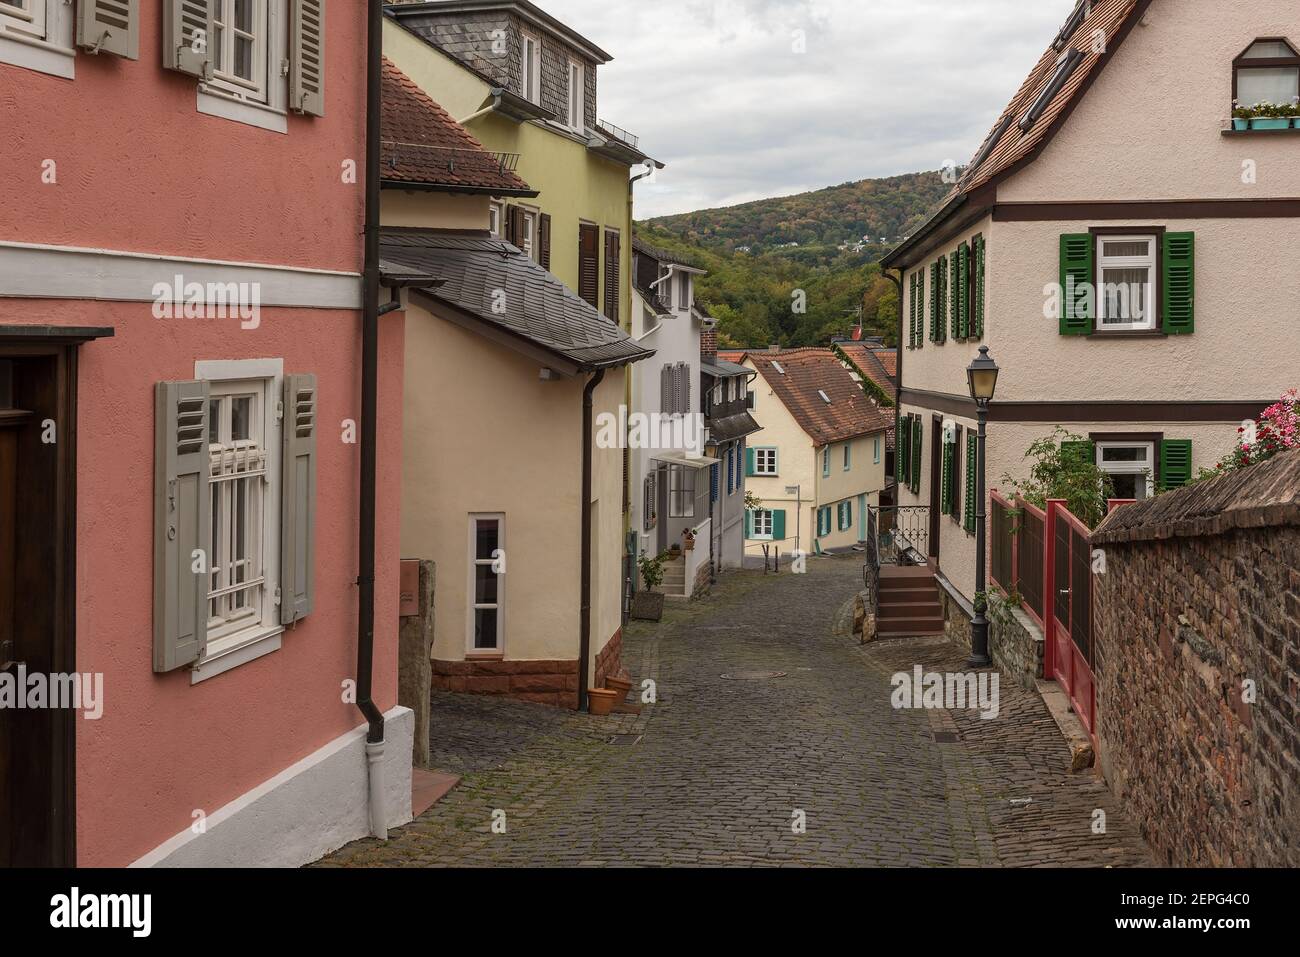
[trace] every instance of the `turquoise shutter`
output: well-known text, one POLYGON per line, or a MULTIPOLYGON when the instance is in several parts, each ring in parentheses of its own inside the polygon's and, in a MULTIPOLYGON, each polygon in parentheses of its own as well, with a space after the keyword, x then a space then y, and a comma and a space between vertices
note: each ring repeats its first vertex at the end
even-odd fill
POLYGON ((1162 263, 1163 281, 1163 332, 1172 335, 1189 334, 1194 332, 1194 300, 1195 296, 1194 265, 1195 234, 1191 232, 1167 233, 1164 238, 1162 263))
POLYGON ((1160 448, 1161 488, 1167 490, 1183 487, 1192 480, 1192 442, 1188 440, 1163 440, 1160 448))
POLYGON ((745 472, 746 476, 751 477, 756 476, 756 450, 752 448, 746 448, 746 461, 745 472))
POLYGON ((959 322, 963 338, 971 338, 971 329, 969 309, 970 304, 969 287, 970 263, 970 248, 967 242, 962 242, 958 250, 958 272, 955 278, 955 295, 959 317, 959 322))
POLYGON ((919 495, 921 474, 921 460, 923 444, 923 433, 924 429, 922 419, 917 417, 913 419, 912 442, 911 492, 919 495))
POLYGON ((786 514, 785 510, 774 510, 772 513, 772 519, 773 539, 779 541, 784 540, 786 536, 786 514))
POLYGON ((1084 290, 1091 288, 1094 280, 1094 249, 1092 235, 1085 234, 1063 234, 1060 238, 1060 282, 1062 293, 1061 315, 1059 322, 1059 334, 1064 335, 1087 335, 1092 332, 1097 296, 1084 296, 1084 290))
POLYGON ((753 511, 747 509, 744 513, 744 538, 748 540, 753 540, 753 511))
POLYGON ((974 339, 983 339, 984 327, 985 286, 985 238, 981 235, 974 239, 974 254, 971 313, 971 334, 974 339))
POLYGON ((853 520, 853 505, 852 500, 849 500, 844 503, 845 513, 845 518, 844 529, 848 530, 852 528, 853 520))
POLYGON ((963 526, 965 531, 973 534, 976 530, 976 481, 978 464, 977 460, 978 454, 977 435, 973 433, 967 435, 967 466, 965 486, 965 502, 963 516, 963 526))

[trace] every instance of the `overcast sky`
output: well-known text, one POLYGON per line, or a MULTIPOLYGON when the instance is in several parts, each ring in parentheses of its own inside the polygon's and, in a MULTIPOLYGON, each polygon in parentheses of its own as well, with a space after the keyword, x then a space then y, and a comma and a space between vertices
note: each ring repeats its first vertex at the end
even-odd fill
POLYGON ((637 185, 636 218, 715 207, 875 177, 940 168, 947 161, 968 162, 1004 106, 1067 18, 1075 0, 590 0, 537 0, 539 5, 611 54, 615 60, 599 70, 599 115, 641 137, 641 148, 667 164, 654 183, 637 185), (796 52, 796 31, 802 31, 805 52, 796 52))

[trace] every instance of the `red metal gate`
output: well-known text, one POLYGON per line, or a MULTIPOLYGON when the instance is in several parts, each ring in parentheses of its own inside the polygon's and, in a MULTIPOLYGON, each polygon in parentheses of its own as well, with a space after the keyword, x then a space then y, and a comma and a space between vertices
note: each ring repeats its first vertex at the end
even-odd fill
POLYGON ((1050 500, 1048 504, 1046 519, 1045 597, 1047 606, 1046 671, 1066 690, 1077 713, 1090 734, 1095 732, 1094 652, 1092 634, 1092 559, 1089 528, 1069 511, 1062 500, 1050 500))

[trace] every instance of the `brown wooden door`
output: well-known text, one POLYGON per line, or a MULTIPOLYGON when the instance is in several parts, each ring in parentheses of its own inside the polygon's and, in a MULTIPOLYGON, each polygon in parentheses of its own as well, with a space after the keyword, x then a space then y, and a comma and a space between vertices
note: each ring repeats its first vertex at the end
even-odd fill
MULTIPOLYGON (((11 672, 15 653, 14 632, 14 606, 16 550, 15 522, 16 518, 17 430, 0 425, 0 672, 11 672)), ((10 716, 0 707, 0 867, 13 866, 12 844, 16 810, 11 792, 14 778, 12 767, 12 733, 10 716)))

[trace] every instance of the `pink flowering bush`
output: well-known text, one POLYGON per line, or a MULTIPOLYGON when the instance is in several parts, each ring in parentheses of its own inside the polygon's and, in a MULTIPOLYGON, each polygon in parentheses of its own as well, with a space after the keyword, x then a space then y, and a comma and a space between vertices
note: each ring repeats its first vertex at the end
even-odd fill
POLYGON ((1283 452, 1300 448, 1300 394, 1295 388, 1281 397, 1280 401, 1263 411, 1255 424, 1253 442, 1245 426, 1238 429, 1239 439, 1232 453, 1223 459, 1211 474, 1225 474, 1269 459, 1283 452))

